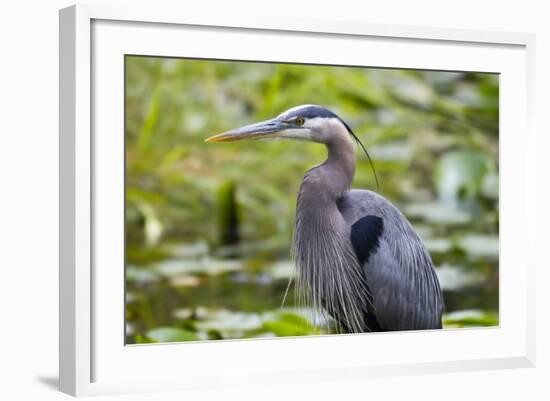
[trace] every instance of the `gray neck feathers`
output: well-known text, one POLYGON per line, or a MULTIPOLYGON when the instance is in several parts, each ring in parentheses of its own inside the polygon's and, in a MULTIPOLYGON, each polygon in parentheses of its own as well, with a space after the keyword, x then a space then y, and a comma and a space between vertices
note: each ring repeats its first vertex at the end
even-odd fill
POLYGON ((308 304, 318 311, 327 312, 333 316, 345 317, 337 324, 351 332, 365 331, 364 313, 367 303, 367 290, 361 270, 350 240, 349 228, 338 209, 337 203, 342 193, 350 188, 355 170, 355 152, 349 135, 346 131, 344 136, 336 135, 327 142, 328 158, 324 163, 309 170, 304 178, 298 195, 293 252, 297 270, 297 291, 299 298, 299 303, 308 304))

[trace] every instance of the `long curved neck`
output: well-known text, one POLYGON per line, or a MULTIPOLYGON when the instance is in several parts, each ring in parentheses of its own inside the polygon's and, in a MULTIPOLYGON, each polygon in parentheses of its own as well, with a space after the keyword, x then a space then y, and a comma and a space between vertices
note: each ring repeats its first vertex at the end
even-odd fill
POLYGON ((309 206, 327 202, 335 203, 343 192, 350 189, 355 172, 355 149, 349 134, 346 132, 339 132, 331 137, 325 142, 328 152, 328 156, 325 162, 309 170, 304 177, 300 191, 298 202, 300 205, 300 198, 307 198, 309 206))
POLYGON ((315 310, 323 308, 332 316, 338 319, 338 324, 351 332, 363 332, 367 326, 364 321, 367 289, 362 277, 361 269, 349 239, 348 227, 338 208, 338 200, 344 191, 350 188, 355 170, 355 149, 347 131, 337 135, 331 135, 329 141, 325 142, 328 150, 328 158, 324 163, 308 171, 303 180, 298 197, 297 205, 293 251, 297 272, 297 294, 306 294, 306 298, 315 310))
POLYGON ((326 145, 328 150, 328 155, 327 160, 319 167, 328 175, 326 176, 334 179, 331 185, 331 189, 336 190, 339 196, 344 191, 350 189, 354 177, 356 161, 355 150, 351 139, 348 133, 346 131, 344 135, 332 138, 326 145))

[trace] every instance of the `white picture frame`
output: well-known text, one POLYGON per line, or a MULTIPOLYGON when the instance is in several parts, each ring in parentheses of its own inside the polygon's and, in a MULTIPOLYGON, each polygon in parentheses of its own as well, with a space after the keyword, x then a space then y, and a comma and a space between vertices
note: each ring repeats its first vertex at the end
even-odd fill
POLYGON ((521 255, 532 255, 533 238, 527 233, 535 233, 535 194, 534 162, 535 136, 530 123, 534 97, 534 36, 529 34, 401 26, 375 25, 366 23, 266 18, 226 19, 151 8, 113 8, 106 6, 79 5, 60 10, 60 390, 73 395, 84 395, 205 388, 239 384, 301 380, 316 380, 535 366, 534 313, 534 261, 521 255), (501 255, 500 326, 495 328, 278 339, 125 346, 123 336, 124 281, 120 268, 123 221, 120 217, 123 167, 122 83, 121 54, 138 54, 248 59, 365 65, 365 52, 350 52, 362 47, 372 55, 370 66, 487 71, 501 73, 500 137, 501 141, 501 255), (319 51, 320 44, 336 48, 333 41, 337 41, 341 55, 319 51), (263 53, 256 46, 259 34, 271 53, 263 53), (183 356, 194 364, 192 370, 177 364, 183 356), (291 369, 284 365, 290 354, 296 358, 291 369))

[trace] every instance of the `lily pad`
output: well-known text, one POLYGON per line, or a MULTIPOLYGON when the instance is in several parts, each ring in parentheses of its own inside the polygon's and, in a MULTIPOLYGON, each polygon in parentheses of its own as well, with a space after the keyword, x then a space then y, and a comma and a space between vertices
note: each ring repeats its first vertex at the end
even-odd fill
POLYGON ((209 249, 208 244, 202 240, 197 242, 188 244, 171 244, 166 247, 175 258, 182 258, 182 259, 198 257, 208 255, 209 249))
POLYGON ((200 330, 206 331, 211 330, 216 330, 226 334, 226 336, 231 337, 231 332, 240 332, 258 329, 262 327, 262 322, 258 314, 254 313, 238 312, 222 309, 223 310, 211 311, 210 310, 208 315, 204 321, 200 321, 196 323, 196 327, 200 330))
POLYGON ((267 270, 273 279, 288 279, 295 276, 295 269, 294 262, 290 260, 286 261, 280 261, 272 264, 267 270))
POLYGON ((177 319, 185 320, 190 319, 193 315, 193 310, 190 308, 183 308, 179 309, 176 309, 173 313, 174 318, 177 319))
POLYGON ((486 281, 485 275, 481 272, 477 270, 470 270, 457 266, 451 266, 446 264, 436 268, 436 273, 440 282, 442 289, 447 290, 456 290, 480 286, 486 281))
POLYGON ((200 278, 195 275, 180 275, 176 276, 173 276, 170 280, 170 284, 174 287, 195 287, 199 285, 200 283, 200 278))
POLYGON ((404 209, 408 217, 415 218, 420 218, 430 223, 439 224, 458 225, 465 224, 471 221, 471 215, 467 211, 462 209, 457 205, 452 203, 436 202, 428 202, 424 203, 415 203, 407 205, 404 209))
POLYGON ((313 325, 304 317, 294 313, 288 312, 282 312, 277 314, 275 320, 269 320, 264 322, 264 328, 274 333, 278 336, 298 336, 316 334, 316 331, 313 325))
POLYGON ((297 315, 306 320, 312 324, 316 327, 321 328, 327 327, 331 324, 331 319, 325 314, 320 311, 314 309, 309 307, 286 307, 276 310, 267 312, 261 315, 264 321, 277 320, 281 314, 290 314, 297 315))
POLYGON ((494 312, 486 312, 479 310, 462 310, 449 313, 444 315, 443 318, 444 327, 468 327, 491 326, 497 326, 499 322, 498 314, 494 312))
POLYGON ((212 275, 241 270, 243 266, 243 262, 239 260, 219 260, 211 258, 203 258, 199 260, 172 259, 164 261, 155 265, 160 274, 167 277, 171 277, 184 274, 199 273, 203 273, 212 275))
POLYGON ((128 265, 126 269, 126 280, 133 282, 142 284, 155 282, 159 280, 159 274, 155 271, 149 268, 143 268, 132 265, 128 265))
POLYGON ((197 334, 191 331, 178 328, 170 327, 161 327, 148 331, 146 335, 152 342, 178 342, 198 340, 201 338, 197 334))
POLYGON ((485 258, 498 259, 499 255, 499 240, 498 236, 473 234, 460 238, 458 242, 458 246, 471 257, 478 258, 485 258))
POLYGON ((439 253, 445 253, 451 250, 453 246, 452 242, 448 239, 442 238, 430 238, 432 239, 427 239, 423 240, 424 243, 427 248, 430 252, 439 253))

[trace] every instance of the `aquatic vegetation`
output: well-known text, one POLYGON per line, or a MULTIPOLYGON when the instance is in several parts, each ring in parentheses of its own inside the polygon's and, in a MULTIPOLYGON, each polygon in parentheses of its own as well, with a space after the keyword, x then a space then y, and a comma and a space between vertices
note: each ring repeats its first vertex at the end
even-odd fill
MULTIPOLYGON (((498 325, 498 76, 492 74, 293 65, 126 57, 126 219, 127 343, 137 343, 305 335, 331 333, 331 321, 322 321, 310 311, 296 309, 292 284, 282 309, 281 303, 293 271, 289 252, 293 229, 295 198, 303 172, 326 157, 322 146, 287 143, 236 143, 231 146, 206 146, 204 139, 213 134, 270 116, 299 103, 319 103, 343 115, 368 148, 376 167, 382 193, 398 205, 417 228, 430 251, 443 286, 446 306, 445 327, 498 325)), ((375 189, 375 182, 367 161, 359 153, 354 187, 375 189)))

